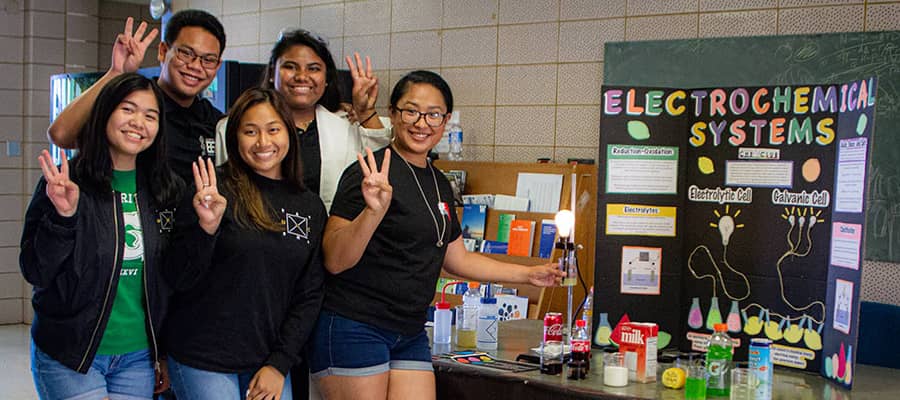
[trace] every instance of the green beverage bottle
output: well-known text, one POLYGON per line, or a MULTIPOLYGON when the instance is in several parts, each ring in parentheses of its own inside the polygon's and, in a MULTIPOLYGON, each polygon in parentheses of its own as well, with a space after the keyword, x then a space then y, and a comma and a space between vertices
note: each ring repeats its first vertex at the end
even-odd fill
POLYGON ((706 360, 706 367, 709 375, 707 383, 707 394, 711 396, 729 396, 730 388, 727 379, 732 358, 732 349, 733 345, 729 337, 726 332, 728 328, 727 324, 719 323, 714 326, 714 332, 709 341, 706 360))

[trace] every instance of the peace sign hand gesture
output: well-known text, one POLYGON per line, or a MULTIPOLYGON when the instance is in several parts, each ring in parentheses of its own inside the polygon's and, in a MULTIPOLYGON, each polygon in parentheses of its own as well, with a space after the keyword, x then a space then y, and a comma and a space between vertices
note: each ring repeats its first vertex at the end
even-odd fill
POLYGON ((362 181, 362 193, 368 208, 377 213, 383 215, 387 210, 390 204, 392 197, 392 187, 389 183, 389 172, 391 153, 390 149, 386 149, 380 172, 379 170, 372 151, 367 146, 366 150, 367 156, 365 160, 361 154, 357 153, 358 161, 364 177, 362 181))
POLYGON ((361 120, 367 118, 374 110, 378 92, 378 79, 372 72, 371 60, 368 56, 365 57, 366 65, 364 70, 360 55, 354 52, 355 60, 355 64, 351 57, 347 55, 346 59, 351 75, 353 81, 352 94, 353 107, 356 112, 357 118, 361 120))
POLYGON ((70 180, 69 175, 68 161, 64 151, 60 148, 60 153, 62 161, 59 169, 53 162, 49 151, 43 150, 39 156, 39 163, 45 179, 47 183, 46 188, 46 193, 51 202, 54 206, 58 214, 64 217, 70 217, 74 215, 77 209, 80 191, 78 185, 70 180))
POLYGON ((217 191, 217 183, 215 169, 212 160, 208 158, 204 161, 202 157, 198 157, 198 161, 193 163, 192 167, 195 184, 197 190, 192 202, 194 208, 199 220, 199 225, 207 234, 212 235, 218 230, 227 205, 227 200, 217 191))
POLYGON ((133 23, 133 18, 128 17, 126 21, 124 31, 117 36, 113 46, 112 59, 110 69, 116 73, 134 72, 139 68, 144 58, 146 50, 158 34, 158 30, 154 27, 145 37, 144 35, 148 26, 146 22, 142 21, 135 32, 132 35, 133 23))

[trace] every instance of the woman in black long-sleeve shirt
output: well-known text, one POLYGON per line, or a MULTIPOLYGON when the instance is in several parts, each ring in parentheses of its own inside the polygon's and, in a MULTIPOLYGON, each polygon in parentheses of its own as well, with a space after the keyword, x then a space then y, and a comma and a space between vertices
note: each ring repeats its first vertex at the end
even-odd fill
POLYGON ((290 367, 300 360, 301 351, 314 325, 322 300, 323 270, 320 251, 320 240, 327 214, 319 197, 303 187, 296 138, 288 128, 291 120, 279 94, 272 90, 252 89, 244 93, 232 108, 229 119, 239 123, 227 125, 226 138, 229 160, 217 174, 210 159, 193 165, 196 191, 179 207, 173 248, 163 273, 175 292, 165 330, 170 358, 169 367, 175 393, 179 399, 291 399, 290 385, 284 385, 290 367))

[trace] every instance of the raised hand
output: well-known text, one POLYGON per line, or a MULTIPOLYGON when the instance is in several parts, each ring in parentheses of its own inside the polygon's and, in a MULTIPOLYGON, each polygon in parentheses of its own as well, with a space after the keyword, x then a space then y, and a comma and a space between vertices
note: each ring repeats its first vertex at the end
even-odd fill
POLYGON ((136 31, 132 33, 134 18, 128 17, 126 21, 124 31, 117 36, 113 46, 112 59, 110 69, 118 73, 133 72, 139 68, 144 58, 146 50, 156 37, 159 31, 154 27, 145 37, 145 32, 148 26, 146 22, 141 22, 136 31))
POLYGON ((202 157, 198 157, 198 161, 194 162, 192 166, 196 190, 192 203, 199 220, 199 224, 206 233, 212 235, 217 231, 226 208, 227 204, 227 200, 218 192, 215 168, 212 160, 208 158, 204 161, 202 157))
POLYGON ((559 285, 565 275, 565 273, 559 269, 557 263, 548 263, 548 264, 529 267, 528 272, 528 280, 532 285, 540 287, 546 287, 559 285))
POLYGON ((38 158, 40 166, 47 184, 46 189, 46 193, 51 202, 54 206, 58 214, 65 217, 70 217, 74 215, 77 209, 80 191, 78 186, 70 180, 69 175, 68 161, 64 151, 60 148, 61 166, 59 169, 53 162, 51 156, 48 150, 43 150, 38 158))
POLYGON ((361 154, 357 154, 359 164, 363 173, 363 177, 361 190, 367 206, 371 210, 381 214, 386 212, 390 204, 392 197, 392 187, 389 183, 389 172, 391 153, 390 149, 386 149, 380 172, 378 169, 373 153, 370 148, 366 148, 367 156, 365 160, 361 154))
POLYGON ((285 378, 278 370, 271 366, 267 365, 258 370, 249 383, 246 396, 246 400, 280 400, 285 382, 285 378))
POLYGON ((359 119, 364 119, 370 116, 375 108, 378 92, 378 82, 377 78, 372 72, 371 60, 368 56, 365 57, 366 65, 364 70, 360 55, 354 52, 355 61, 348 55, 346 59, 353 82, 352 93, 352 97, 353 107, 359 119))

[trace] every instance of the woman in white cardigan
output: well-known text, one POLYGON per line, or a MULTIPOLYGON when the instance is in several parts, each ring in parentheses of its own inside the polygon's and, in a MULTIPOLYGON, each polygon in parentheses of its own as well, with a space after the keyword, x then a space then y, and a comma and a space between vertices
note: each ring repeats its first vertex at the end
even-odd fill
MULTIPOLYGON (((346 58, 353 82, 352 91, 352 108, 360 122, 351 122, 346 112, 340 111, 336 66, 324 40, 305 30, 299 29, 282 33, 272 50, 262 86, 272 88, 284 96, 290 108, 299 138, 305 186, 321 197, 327 209, 330 208, 341 174, 347 166, 356 161, 356 155, 367 147, 376 149, 389 145, 391 138, 390 119, 378 116, 375 107, 378 91, 377 77, 373 76, 370 59, 366 57, 365 69, 359 55, 346 58)), ((222 120, 217 128, 217 166, 227 159, 224 139, 226 120, 222 120)))

